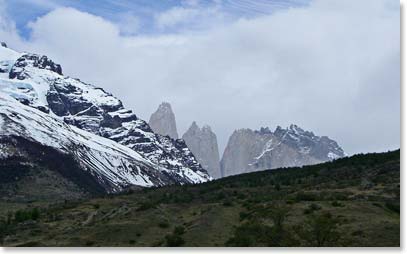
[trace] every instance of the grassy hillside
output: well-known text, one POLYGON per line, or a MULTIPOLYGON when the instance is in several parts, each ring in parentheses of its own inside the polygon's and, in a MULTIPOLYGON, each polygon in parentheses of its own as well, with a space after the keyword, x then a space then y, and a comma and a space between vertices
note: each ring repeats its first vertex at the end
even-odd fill
POLYGON ((58 203, 33 202, 29 204, 14 202, 0 204, 0 240, 3 246, 400 246, 400 150, 379 154, 358 155, 319 165, 259 172, 229 177, 200 185, 174 186, 129 191, 128 193, 112 196, 94 198, 80 201, 65 201, 58 203))

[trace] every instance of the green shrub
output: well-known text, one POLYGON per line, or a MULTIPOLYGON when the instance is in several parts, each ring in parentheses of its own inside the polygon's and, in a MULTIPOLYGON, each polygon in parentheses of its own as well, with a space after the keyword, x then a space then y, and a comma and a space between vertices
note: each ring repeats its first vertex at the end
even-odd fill
POLYGON ((296 200, 299 201, 314 201, 318 200, 319 197, 315 194, 314 193, 298 192, 296 196, 296 200))
POLYGON ((165 237, 166 242, 166 246, 171 247, 177 247, 182 246, 185 242, 185 241, 180 235, 176 234, 170 234, 165 237))
POLYGON ((188 192, 178 192, 174 195, 173 202, 176 203, 189 203, 193 201, 194 197, 192 193, 188 192))
POLYGON ((158 226, 161 228, 169 228, 170 225, 169 224, 167 221, 161 221, 163 222, 159 222, 158 226))
POLYGON ((242 199, 241 200, 246 198, 246 195, 243 193, 239 192, 236 196, 238 199, 242 199))
POLYGON ((19 210, 15 212, 14 217, 14 221, 18 223, 23 222, 29 220, 38 220, 40 216, 40 212, 38 208, 34 208, 30 210, 19 210))
MULTIPOLYGON (((349 199, 348 196, 351 195, 352 195, 352 193, 346 192, 329 192, 331 193, 327 194, 325 198, 328 199, 332 200, 345 201, 349 199)), ((324 194, 323 196, 325 196, 324 194)))
POLYGON ((343 207, 344 205, 338 201, 334 200, 336 201, 334 201, 330 204, 334 207, 343 207))
POLYGON ((35 209, 31 210, 31 219, 34 220, 38 220, 40 215, 40 212, 38 208, 33 208, 35 209))
POLYGON ((148 201, 143 201, 145 202, 141 202, 140 206, 138 207, 137 211, 144 211, 152 208, 156 208, 156 204, 154 202, 148 201))
POLYGON ((228 207, 232 207, 233 206, 233 202, 230 200, 226 200, 221 204, 224 206, 228 207))
POLYGON ((385 203, 385 207, 394 212, 399 213, 400 213, 400 204, 395 202, 388 201, 385 203))
POLYGON ((313 212, 321 209, 321 206, 317 204, 316 204, 313 203, 309 205, 308 208, 307 208, 304 210, 304 214, 309 214, 313 213, 313 212))
POLYGON ((275 227, 280 228, 284 227, 283 226, 284 221, 285 221, 288 214, 289 210, 286 206, 274 205, 265 210, 263 215, 261 212, 260 215, 260 216, 264 217, 269 218, 273 221, 275 227))
POLYGON ((222 191, 218 192, 218 193, 216 197, 216 200, 221 200, 225 198, 226 198, 226 194, 222 191))
POLYGON ((382 208, 382 205, 379 203, 372 203, 372 205, 378 207, 382 208))
POLYGON ((293 204, 297 201, 290 199, 288 200, 286 200, 286 204, 293 204))
POLYGON ((281 227, 272 226, 272 227, 265 225, 257 223, 246 223, 236 228, 234 234, 225 244, 226 246, 235 247, 261 247, 274 246, 278 247, 289 246, 294 246, 298 244, 290 234, 281 227))
POLYGON ((338 221, 332 217, 331 213, 326 213, 321 215, 314 215, 310 218, 302 225, 296 228, 295 230, 299 236, 301 238, 307 242, 311 246, 321 247, 322 246, 331 246, 335 244, 341 235, 336 231, 338 221))
POLYGON ((321 206, 317 204, 313 203, 309 205, 309 208, 314 211, 322 209, 321 208, 321 206))
POLYGON ((175 226, 174 233, 174 234, 179 235, 181 235, 185 233, 185 228, 182 226, 177 226, 176 228, 175 226))
POLYGON ((247 218, 249 215, 247 212, 241 212, 239 213, 240 221, 241 221, 247 218))
POLYGON ((86 246, 92 246, 96 243, 95 242, 91 240, 87 240, 85 243, 86 246))
POLYGON ((363 231, 361 230, 357 230, 353 232, 352 231, 352 236, 359 236, 363 235, 363 231))
POLYGON ((306 214, 310 214, 314 211, 308 208, 307 208, 306 209, 305 208, 303 212, 306 216, 306 214))
POLYGON ((26 211, 20 210, 19 210, 15 212, 14 217, 14 221, 18 223, 21 222, 25 221, 30 219, 29 215, 26 211))

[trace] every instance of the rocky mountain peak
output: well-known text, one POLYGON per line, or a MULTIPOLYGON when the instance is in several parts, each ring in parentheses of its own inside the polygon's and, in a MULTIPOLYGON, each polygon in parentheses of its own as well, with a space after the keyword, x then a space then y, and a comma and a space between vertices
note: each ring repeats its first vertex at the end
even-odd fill
POLYGON ((331 160, 345 156, 345 154, 336 142, 325 136, 316 136, 313 132, 307 131, 292 123, 289 127, 285 128, 278 126, 273 133, 269 128, 264 128, 254 131, 244 129, 236 131, 230 137, 221 161, 221 169, 224 176, 260 170, 283 167, 309 165, 331 160))
POLYGON ((188 130, 189 131, 199 131, 199 127, 195 121, 194 120, 188 130))
POLYGON ((212 132, 212 130, 210 126, 206 124, 204 126, 203 124, 202 131, 205 132, 212 132))
POLYGON ((272 133, 270 129, 267 127, 261 127, 260 130, 258 130, 254 131, 260 134, 270 134, 272 133))
MULTIPOLYGON (((16 102, 12 104, 7 100, 4 104, 13 106, 8 108, 1 104, 0 122, 2 117, 11 123, 4 135, 17 136, 23 139, 30 140, 71 156, 78 162, 81 170, 88 171, 106 191, 115 192, 132 185, 145 186, 160 186, 170 184, 195 183, 211 180, 208 174, 201 166, 188 148, 184 141, 175 139, 155 133, 145 121, 139 118, 130 110, 125 108, 119 99, 100 88, 83 82, 78 79, 62 76, 62 67, 45 56, 27 53, 16 52, 8 48, 0 47, 0 91, 2 95, 9 96, 16 102), (28 122, 20 120, 34 118, 28 122)), ((167 112, 172 109, 164 104, 159 112, 167 112)), ((173 122, 175 127, 175 117, 172 113, 173 122)))
POLYGON ((195 120, 181 138, 185 141, 187 145, 203 168, 207 170, 210 176, 217 178, 221 177, 220 167, 219 160, 219 151, 218 147, 217 138, 215 134, 209 125, 204 125, 201 129, 197 124, 195 120))
POLYGON ((256 132, 248 128, 240 128, 242 129, 238 129, 233 132, 232 137, 234 133, 234 135, 243 135, 247 134, 251 135, 255 133, 256 132))
POLYGON ((29 68, 42 69, 48 70, 63 76, 61 65, 57 64, 48 58, 47 56, 34 54, 25 53, 17 59, 9 73, 9 78, 12 79, 16 78, 20 80, 24 80, 26 78, 30 78, 29 72, 29 68))
POLYGON ((170 103, 166 102, 162 102, 159 106, 158 108, 159 110, 164 112, 167 111, 172 112, 172 108, 170 103))
POLYGON ((149 124, 153 131, 162 135, 165 135, 170 137, 173 139, 178 139, 178 134, 176 124, 175 115, 172 110, 170 103, 166 102, 162 102, 159 106, 157 110, 151 115, 149 122, 149 124))

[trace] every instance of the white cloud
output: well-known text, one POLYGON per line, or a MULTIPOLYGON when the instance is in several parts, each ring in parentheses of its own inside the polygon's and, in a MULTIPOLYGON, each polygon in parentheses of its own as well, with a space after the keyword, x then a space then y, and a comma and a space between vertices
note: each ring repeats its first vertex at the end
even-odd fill
MULTIPOLYGON (((31 23, 32 36, 25 46, 28 50, 44 53, 61 63, 66 73, 105 88, 120 98, 142 118, 147 119, 161 101, 170 101, 173 105, 180 129, 184 131, 193 120, 210 124, 217 133, 223 147, 228 137, 235 128, 285 125, 294 122, 319 134, 333 137, 350 153, 392 149, 400 146, 400 57, 399 10, 384 0, 355 1, 345 0, 330 1, 316 0, 309 7, 291 9, 267 16, 250 19, 241 19, 231 24, 223 24, 216 28, 194 33, 160 36, 121 36, 117 26, 101 18, 72 9, 58 9, 31 23)), ((195 18, 200 9, 183 7, 161 18, 161 26, 174 26, 195 18)), ((211 22, 209 18, 202 18, 201 22, 211 22)))
POLYGON ((38 51, 44 54, 50 53, 54 55, 57 61, 63 63, 66 61, 68 65, 76 65, 85 68, 89 67, 88 71, 97 71, 102 69, 94 69, 89 65, 93 63, 103 62, 109 59, 115 60, 118 56, 114 49, 122 44, 119 27, 99 17, 70 8, 60 8, 53 11, 29 24, 32 31, 30 42, 28 46, 31 51, 38 51))
POLYGON ((158 13, 154 15, 155 24, 158 28, 163 30, 167 29, 176 28, 179 30, 184 27, 188 28, 189 30, 194 29, 200 29, 218 25, 222 23, 227 19, 229 15, 221 11, 221 6, 217 2, 207 6, 200 6, 198 1, 193 1, 188 3, 183 6, 176 6, 162 12, 158 13))
POLYGON ((11 45, 12 45, 16 48, 21 48, 21 47, 23 43, 17 31, 16 26, 12 19, 8 16, 6 8, 7 7, 6 2, 5 0, 0 0, 0 41, 4 41, 11 45))
POLYGON ((174 7, 162 13, 161 13, 156 16, 156 22, 158 27, 163 28, 170 27, 183 23, 187 22, 198 16, 200 12, 199 11, 198 9, 179 7, 174 7))
POLYGON ((118 25, 122 34, 127 35, 134 35, 138 33, 142 24, 142 23, 139 17, 133 14, 129 13, 124 13, 119 16, 119 18, 118 25))

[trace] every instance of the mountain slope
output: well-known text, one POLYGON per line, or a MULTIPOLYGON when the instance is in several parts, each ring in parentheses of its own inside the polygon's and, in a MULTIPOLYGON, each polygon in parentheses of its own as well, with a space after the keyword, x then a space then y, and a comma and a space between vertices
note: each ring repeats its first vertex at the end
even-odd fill
POLYGON ((20 135, 24 138, 31 139, 60 150, 69 150, 68 146, 72 140, 74 145, 79 146, 83 143, 84 147, 94 146, 98 142, 96 154, 86 154, 94 151, 90 149, 81 150, 77 152, 76 159, 87 167, 94 162, 87 158, 92 157, 97 158, 97 164, 92 167, 95 172, 99 168, 100 172, 94 174, 106 179, 100 180, 108 183, 106 189, 110 191, 118 191, 125 185, 153 186, 177 183, 199 183, 210 179, 207 173, 199 164, 182 140, 176 140, 154 133, 146 122, 140 119, 130 110, 124 108, 120 100, 100 88, 84 83, 77 79, 63 76, 61 66, 44 56, 25 53, 19 53, 4 47, 0 47, 0 91, 17 100, 20 104, 13 103, 3 95, 3 118, 7 118, 7 123, 11 122, 20 129, 30 129, 43 128, 43 132, 37 133, 25 132, 12 133, 8 127, 3 135, 20 135), (11 114, 21 114, 24 122, 13 122, 11 114), (61 146, 57 144, 60 138, 69 142, 61 146), (28 118, 35 115, 39 120, 28 118), (23 105, 31 107, 31 111, 23 105), (88 140, 96 140, 90 144, 88 140), (109 160, 113 156, 113 163, 109 160))
POLYGON ((357 247, 400 246, 400 150, 391 152, 376 154, 357 155, 321 164, 301 167, 269 170, 228 177, 196 185, 168 186, 138 190, 120 195, 52 205, 34 203, 27 205, 4 203, 0 204, 0 227, 2 218, 6 218, 7 213, 17 214, 38 207, 40 211, 39 218, 34 221, 16 221, 12 219, 3 232, 4 246, 157 246, 199 246, 203 247, 242 246, 260 247, 269 246, 296 246, 305 247, 316 246, 357 247))
MULTIPOLYGON (((177 183, 188 182, 183 179, 185 172, 178 172, 169 170, 163 167, 158 167, 135 151, 114 141, 101 137, 65 123, 58 118, 21 104, 14 100, 4 95, 0 97, 0 121, 1 125, 0 136, 0 140, 10 138, 17 137, 38 143, 44 146, 51 147, 60 152, 71 155, 80 165, 81 168, 88 172, 109 192, 119 191, 124 187, 129 185, 146 186, 157 186, 172 183, 177 183)), ((6 158, 13 155, 16 151, 18 153, 24 148, 17 146, 12 149, 2 142, 1 158, 6 158)), ((192 180, 199 179, 200 175, 191 175, 187 176, 192 180)))

